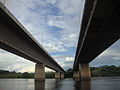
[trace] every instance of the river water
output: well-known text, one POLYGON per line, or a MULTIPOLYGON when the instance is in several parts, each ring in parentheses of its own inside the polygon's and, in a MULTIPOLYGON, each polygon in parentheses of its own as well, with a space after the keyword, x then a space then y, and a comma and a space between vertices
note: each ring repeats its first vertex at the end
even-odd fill
POLYGON ((90 81, 76 81, 72 79, 54 80, 56 79, 46 79, 46 81, 44 82, 40 82, 34 83, 34 79, 0 79, 0 90, 120 90, 120 77, 99 77, 95 78, 91 78, 93 79, 90 81))

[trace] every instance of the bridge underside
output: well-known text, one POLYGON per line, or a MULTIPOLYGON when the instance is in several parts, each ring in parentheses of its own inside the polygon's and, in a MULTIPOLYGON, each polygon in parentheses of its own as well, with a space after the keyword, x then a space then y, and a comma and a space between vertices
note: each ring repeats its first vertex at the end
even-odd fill
POLYGON ((115 42, 120 38, 120 1, 118 0, 86 0, 84 13, 83 17, 82 26, 81 28, 79 40, 76 55, 74 65, 74 69, 78 69, 78 64, 81 63, 88 63, 98 56, 100 54, 115 42))
MULTIPOLYGON (((27 31, 17 20, 4 6, 0 3, 0 48, 4 49, 5 50, 10 52, 27 59, 34 62, 38 64, 44 69, 45 68, 41 66, 41 64, 45 64, 42 66, 45 66, 54 70, 58 72, 64 73, 64 71, 54 60, 43 48, 32 36, 31 34, 27 32, 27 31)), ((38 67, 38 66, 39 65, 35 66, 38 67)), ((42 71, 44 71, 43 69, 42 71)))
MULTIPOLYGON (((77 48, 76 55, 73 68, 75 72, 76 71, 79 71, 79 69, 83 69, 82 67, 80 68, 78 67, 81 65, 87 64, 97 57, 99 55, 110 46, 117 41, 120 37, 120 1, 118 0, 86 0, 85 6, 84 9, 84 13, 81 28, 78 44, 77 48)), ((88 68, 86 71, 87 71, 90 69, 88 68)), ((80 75, 80 77, 82 73, 81 71, 80 75)), ((90 65, 86 66, 89 67, 89 66, 90 65)))

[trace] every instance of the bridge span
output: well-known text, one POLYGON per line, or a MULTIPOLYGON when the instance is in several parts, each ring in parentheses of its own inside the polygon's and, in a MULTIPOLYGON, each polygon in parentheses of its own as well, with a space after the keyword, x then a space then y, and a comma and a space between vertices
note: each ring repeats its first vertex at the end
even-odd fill
POLYGON ((73 68, 74 72, 73 76, 77 78, 79 78, 83 80, 89 80, 91 77, 90 73, 89 62, 91 62, 93 60, 105 50, 114 43, 120 38, 120 0, 86 0, 84 8, 84 12, 82 21, 80 33, 77 49, 75 58, 73 68))
POLYGON ((45 66, 52 69, 56 71, 55 77, 58 78, 64 78, 64 72, 65 72, 63 68, 58 64, 57 63, 47 52, 32 36, 19 22, 1 2, 0 5, 0 48, 1 48, 12 53, 27 59, 36 63, 35 72, 35 81, 44 81, 45 79, 45 66))

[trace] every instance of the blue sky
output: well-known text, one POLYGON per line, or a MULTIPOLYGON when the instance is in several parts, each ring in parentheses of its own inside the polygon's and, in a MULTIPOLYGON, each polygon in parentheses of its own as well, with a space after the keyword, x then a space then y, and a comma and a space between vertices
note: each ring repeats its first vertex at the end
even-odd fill
MULTIPOLYGON (((6 6, 12 13, 22 24, 34 37, 48 52, 65 70, 73 67, 74 58, 76 50, 78 38, 80 30, 80 26, 82 18, 83 11, 84 5, 84 0, 6 0, 5 6, 6 4, 6 6)), ((24 59, 15 55, 14 55, 2 50, 0 50, 0 69, 12 70, 24 72, 25 71, 34 72, 34 67, 35 63, 32 62, 24 59)), ((119 44, 120 46, 120 41, 118 41, 112 46, 98 57, 93 61, 89 64, 92 66, 98 66, 106 64, 110 65, 112 64, 120 66, 120 49, 119 44)), ((5 0, 0 0, 1 1, 3 2, 5 0)))

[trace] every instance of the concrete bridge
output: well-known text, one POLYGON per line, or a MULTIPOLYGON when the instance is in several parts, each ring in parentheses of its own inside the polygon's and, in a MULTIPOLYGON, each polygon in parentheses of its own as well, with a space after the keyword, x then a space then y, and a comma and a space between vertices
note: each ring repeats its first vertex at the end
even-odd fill
POLYGON ((6 8, 1 2, 0 5, 0 48, 1 48, 12 53, 27 59, 36 63, 35 72, 35 81, 44 81, 45 79, 45 66, 52 69, 56 71, 55 78, 64 78, 64 72, 65 72, 55 61, 47 52, 32 36, 19 22, 6 8))
POLYGON ((114 43, 120 38, 120 0, 86 0, 84 8, 84 12, 82 22, 80 34, 77 49, 75 59, 73 67, 74 72, 73 76, 74 78, 78 78, 82 80, 89 80, 91 77, 90 72, 89 63, 93 60, 105 50, 114 43))

